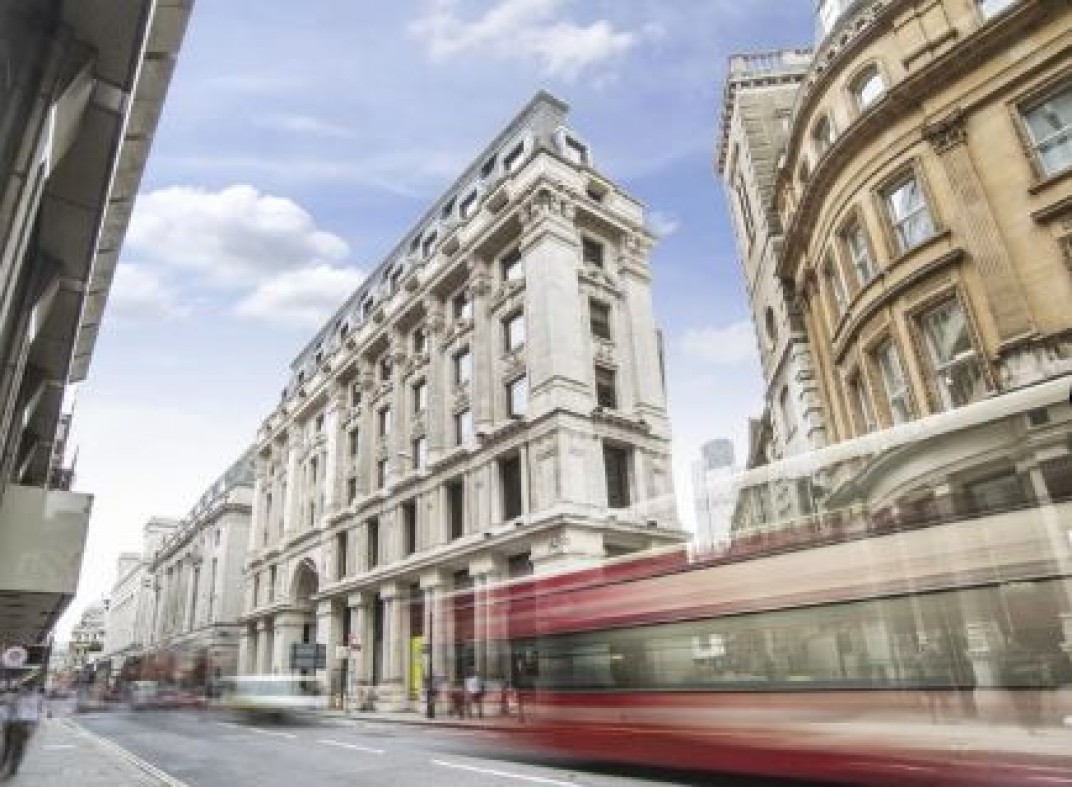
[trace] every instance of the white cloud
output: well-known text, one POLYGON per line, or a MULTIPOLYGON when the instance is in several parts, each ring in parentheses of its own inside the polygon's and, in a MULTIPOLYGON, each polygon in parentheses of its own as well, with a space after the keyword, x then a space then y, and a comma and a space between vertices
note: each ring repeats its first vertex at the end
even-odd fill
POLYGON ((121 317, 137 318, 168 319, 182 316, 187 312, 177 301, 173 292, 165 288, 163 281, 158 273, 143 266, 123 263, 117 265, 112 286, 109 295, 108 312, 121 317))
POLYGON ((322 324, 360 284, 364 277, 363 273, 354 269, 321 265, 310 269, 286 272, 263 283, 235 306, 235 312, 241 316, 286 323, 314 326, 322 324))
POLYGON ((657 35, 654 30, 646 28, 640 33, 616 30, 609 21, 601 19, 585 26, 572 21, 555 19, 563 0, 502 0, 475 21, 465 21, 457 14, 457 0, 436 0, 424 15, 410 24, 410 33, 425 44, 433 60, 445 61, 475 50, 501 58, 534 61, 544 76, 574 80, 583 72, 627 52, 643 37, 657 35))
POLYGON ((723 327, 708 327, 688 330, 680 339, 680 348, 684 354, 694 359, 717 365, 737 365, 755 361, 757 357, 756 340, 752 324, 749 320, 742 320, 723 327))
POLYGON ((318 229, 312 216, 296 203, 288 199, 267 195, 248 185, 234 185, 217 192, 186 186, 169 187, 141 196, 137 202, 126 241, 127 252, 140 261, 198 272, 213 283, 239 286, 255 284, 287 271, 340 261, 348 254, 348 244, 338 236, 318 229))
POLYGON ((649 229, 658 237, 665 237, 673 234, 679 230, 681 225, 680 219, 676 216, 670 213, 658 211, 650 211, 647 216, 647 224, 649 229))
POLYGON ((276 115, 257 121, 257 125, 291 133, 319 137, 344 139, 354 137, 352 130, 345 126, 318 117, 305 115, 276 115))

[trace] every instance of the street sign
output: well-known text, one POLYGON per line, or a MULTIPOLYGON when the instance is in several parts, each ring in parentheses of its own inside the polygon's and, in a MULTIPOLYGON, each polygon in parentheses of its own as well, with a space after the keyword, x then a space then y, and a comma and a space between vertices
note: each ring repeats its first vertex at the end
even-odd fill
POLYGON ((291 647, 290 669, 324 669, 326 665, 326 645, 311 643, 294 643, 291 647))
POLYGON ((21 646, 16 645, 8 648, 3 652, 2 661, 5 668, 16 669, 23 667, 26 663, 29 655, 27 649, 21 646))

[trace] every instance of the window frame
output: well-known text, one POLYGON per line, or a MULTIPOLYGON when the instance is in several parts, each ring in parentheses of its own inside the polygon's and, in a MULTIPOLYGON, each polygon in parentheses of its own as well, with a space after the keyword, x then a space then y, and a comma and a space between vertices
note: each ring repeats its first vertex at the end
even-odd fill
POLYGON ((581 239, 581 260, 583 265, 593 267, 601 270, 605 270, 606 264, 606 256, 607 244, 602 240, 587 234, 582 234, 581 239), (589 250, 594 250, 594 254, 590 259, 589 250))
POLYGON ((620 400, 618 388, 617 370, 604 364, 597 363, 593 365, 594 371, 594 392, 597 406, 604 409, 617 410, 620 406, 620 400), (605 402, 602 394, 609 390, 610 396, 610 403, 605 402), (605 386, 609 380, 609 389, 605 386), (601 373, 604 378, 601 380, 601 373))
POLYGON ((612 342, 614 334, 613 328, 612 307, 610 303, 601 299, 593 297, 589 297, 588 301, 589 313, 589 326, 591 336, 602 341, 612 342), (597 308, 601 311, 605 311, 606 319, 606 335, 603 335, 596 331, 597 322, 595 318, 597 308))
POLYGON ((858 289, 863 289, 879 275, 879 270, 871 241, 861 214, 855 210, 843 221, 838 231, 838 243, 852 270, 858 289), (862 246, 862 258, 867 266, 861 266, 861 257, 854 248, 850 238, 854 233, 858 233, 862 246), (866 267, 868 275, 864 277, 861 272, 862 267, 866 267))
POLYGON ((898 425, 912 420, 915 416, 912 400, 911 382, 906 370, 903 355, 894 336, 890 334, 885 334, 872 343, 867 351, 871 364, 876 370, 884 395, 884 409, 890 425, 898 425), (888 350, 896 368, 896 375, 899 379, 900 387, 895 390, 891 381, 884 359, 884 350, 888 350), (898 409, 894 406, 899 401, 904 413, 903 419, 897 416, 898 409))
POLYGON ((471 347, 468 344, 452 353, 452 377, 455 387, 461 387, 471 384, 473 371, 473 364, 471 347))
POLYGON ((499 268, 500 278, 503 284, 516 281, 523 281, 525 276, 523 264, 523 257, 519 247, 515 247, 499 257, 499 268))
POLYGON ((884 69, 877 59, 864 64, 854 72, 847 82, 847 89, 857 115, 863 115, 870 111, 888 95, 890 82, 884 69), (865 78, 869 73, 873 74, 871 78, 877 78, 881 83, 881 90, 869 101, 865 101, 863 93, 864 83, 871 80, 865 78))
POLYGON ((529 400, 529 394, 527 374, 522 374, 513 378, 505 383, 506 409, 507 415, 512 418, 523 418, 527 416, 529 400), (521 384, 524 389, 524 404, 520 412, 516 407, 514 396, 515 387, 521 384))
POLYGON ((462 447, 471 444, 475 436, 475 424, 473 418, 472 408, 467 406, 458 410, 453 413, 453 419, 455 446, 462 447))
MULTIPOLYGON (((993 385, 983 343, 977 330, 973 314, 961 292, 956 287, 944 289, 916 306, 908 315, 912 329, 917 361, 922 372, 932 412, 946 412, 965 405, 952 404, 948 389, 940 382, 939 375, 942 370, 935 364, 929 339, 923 325, 925 317, 948 303, 954 303, 963 315, 968 339, 971 345, 973 359, 978 368, 980 382, 987 393, 993 392, 993 385)), ((965 361, 965 353, 949 362, 942 365, 943 370, 965 361)))
POLYGON ((525 347, 527 339, 527 328, 524 310, 517 310, 509 314, 502 319, 503 343, 505 353, 517 352, 525 347))
POLYGON ((1059 80, 1048 85, 1014 104, 1018 126, 1024 144, 1037 177, 1044 180, 1060 177, 1072 171, 1072 161, 1063 167, 1052 170, 1048 168, 1040 152, 1040 146, 1056 138, 1063 138, 1065 145, 1072 149, 1072 119, 1069 124, 1041 141, 1036 140, 1027 116, 1056 97, 1067 93, 1072 99, 1072 80, 1065 76, 1059 80))
POLYGON ((428 407, 428 381, 424 378, 420 378, 412 383, 410 388, 412 405, 412 414, 419 415, 425 412, 428 407))
POLYGON ((936 209, 936 202, 931 192, 921 164, 918 160, 913 160, 898 169, 879 184, 874 191, 875 198, 879 206, 891 256, 895 260, 910 254, 942 233, 942 224, 936 209), (922 207, 904 215, 899 219, 895 219, 891 198, 893 194, 913 181, 916 183, 922 202, 922 207), (900 232, 901 226, 922 212, 925 214, 929 223, 929 233, 910 245, 905 245, 900 232))

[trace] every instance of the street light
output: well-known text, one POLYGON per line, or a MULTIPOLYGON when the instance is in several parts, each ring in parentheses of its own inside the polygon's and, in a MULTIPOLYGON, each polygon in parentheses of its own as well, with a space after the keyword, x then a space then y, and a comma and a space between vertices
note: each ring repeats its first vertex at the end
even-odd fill
POLYGON ((432 630, 434 618, 434 614, 427 615, 428 623, 428 630, 426 640, 422 645, 422 649, 425 659, 426 693, 426 717, 433 720, 435 716, 434 677, 433 672, 432 641, 432 630))

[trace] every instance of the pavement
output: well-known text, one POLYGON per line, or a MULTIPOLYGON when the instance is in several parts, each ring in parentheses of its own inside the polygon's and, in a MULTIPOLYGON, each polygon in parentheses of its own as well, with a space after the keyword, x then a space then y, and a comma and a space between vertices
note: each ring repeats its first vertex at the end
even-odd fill
POLYGON ((116 787, 158 785, 174 786, 173 781, 150 765, 129 754, 109 741, 87 731, 66 717, 43 720, 30 741, 19 774, 4 781, 4 787, 18 787, 22 785, 37 787, 116 787))

